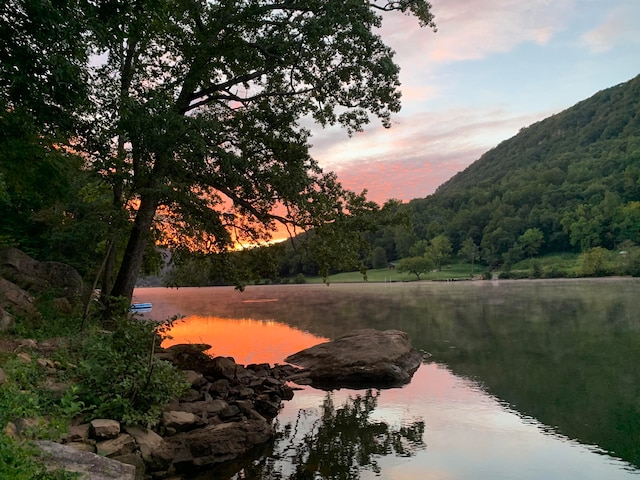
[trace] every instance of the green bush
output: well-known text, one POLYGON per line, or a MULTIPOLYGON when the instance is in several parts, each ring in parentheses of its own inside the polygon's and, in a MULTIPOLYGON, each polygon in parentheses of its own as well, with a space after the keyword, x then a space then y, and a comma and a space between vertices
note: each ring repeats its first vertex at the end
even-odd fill
POLYGON ((579 258, 579 273, 583 276, 603 276, 608 274, 610 269, 609 251, 601 247, 595 247, 581 254, 579 258))
POLYGON ((552 265, 548 268, 545 268, 543 272, 543 278, 568 278, 570 273, 556 265, 552 265))
MULTIPOLYGON (((70 337, 76 334, 80 329, 80 317, 77 311, 65 312, 61 311, 60 307, 56 307, 55 302, 55 294, 51 291, 40 295, 36 299, 35 305, 38 311, 42 315, 38 318, 25 318, 18 316, 16 319, 16 324, 14 328, 14 333, 25 338, 32 338, 39 341, 40 340, 58 337, 70 337)), ((78 305, 74 306, 70 304, 68 306, 73 310, 79 308, 78 305)))
POLYGON ((172 321, 160 324, 129 317, 116 320, 113 331, 93 331, 83 343, 79 371, 77 399, 87 405, 96 405, 91 416, 112 418, 126 424, 136 424, 151 426, 158 422, 162 409, 169 401, 185 392, 188 386, 183 374, 170 363, 157 359, 154 354, 172 321))
POLYGON ((640 277, 640 248, 636 248, 632 250, 627 254, 627 259, 626 273, 635 277, 640 277))
POLYGON ((533 278, 538 278, 542 277, 543 273, 543 269, 542 266, 539 261, 535 260, 531 262, 531 274, 533 278))
POLYGON ((48 389, 39 388, 44 379, 43 368, 33 361, 29 362, 13 357, 2 364, 8 380, 0 389, 0 430, 5 428, 8 422, 26 418, 35 418, 43 415, 54 405, 54 397, 48 389))

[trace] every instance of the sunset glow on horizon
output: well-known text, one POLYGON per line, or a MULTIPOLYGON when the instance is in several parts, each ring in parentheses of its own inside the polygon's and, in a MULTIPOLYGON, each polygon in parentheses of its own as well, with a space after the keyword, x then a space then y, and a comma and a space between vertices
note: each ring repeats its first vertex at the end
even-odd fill
POLYGON ((271 364, 284 363, 284 358, 292 354, 304 349, 326 341, 326 338, 316 336, 307 332, 296 330, 287 325, 273 321, 265 321, 249 319, 235 319, 210 316, 190 315, 174 325, 169 334, 171 338, 163 342, 163 347, 185 343, 201 343, 211 345, 212 349, 205 351, 212 356, 233 356, 236 362, 244 365, 254 363, 267 363, 271 364))

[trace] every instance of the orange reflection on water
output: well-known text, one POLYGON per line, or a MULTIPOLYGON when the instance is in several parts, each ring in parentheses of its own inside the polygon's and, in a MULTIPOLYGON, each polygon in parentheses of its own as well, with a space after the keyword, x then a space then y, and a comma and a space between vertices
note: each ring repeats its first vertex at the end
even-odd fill
POLYGON ((250 319, 236 319, 193 315, 185 318, 173 326, 169 333, 172 338, 163 341, 163 347, 184 343, 205 343, 213 346, 207 353, 218 356, 231 356, 239 364, 262 363, 276 364, 284 362, 284 358, 298 351, 328 340, 309 333, 294 329, 287 325, 273 321, 262 321, 250 319))

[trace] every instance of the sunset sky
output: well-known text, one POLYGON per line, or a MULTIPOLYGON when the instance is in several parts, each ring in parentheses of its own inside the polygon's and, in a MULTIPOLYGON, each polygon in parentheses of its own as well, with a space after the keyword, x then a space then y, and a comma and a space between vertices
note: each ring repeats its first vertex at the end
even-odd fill
POLYGON ((517 133, 519 129, 559 112, 603 89, 628 81, 640 73, 640 1, 636 0, 451 0, 432 0, 438 32, 419 27, 414 18, 396 14, 387 18, 381 33, 386 43, 396 50, 401 72, 403 110, 394 117, 393 128, 386 130, 374 122, 362 133, 349 138, 345 130, 313 128, 312 153, 324 169, 336 171, 344 187, 358 191, 368 188, 370 198, 380 203, 392 198, 407 200, 432 194, 439 185, 480 157, 483 153, 517 133))

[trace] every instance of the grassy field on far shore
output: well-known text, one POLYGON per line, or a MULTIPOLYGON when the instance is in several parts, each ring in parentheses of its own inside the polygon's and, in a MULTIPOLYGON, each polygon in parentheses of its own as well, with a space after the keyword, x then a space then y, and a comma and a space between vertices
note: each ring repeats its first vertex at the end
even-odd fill
MULTIPOLYGON (((470 264, 452 264, 444 267, 441 271, 434 271, 420 275, 420 280, 466 280, 471 279, 473 275, 477 275, 483 270, 477 265, 473 266, 470 264)), ((416 275, 405 272, 401 273, 394 269, 385 268, 383 269, 369 269, 366 274, 368 282, 406 282, 419 280, 416 275)), ((356 283, 365 281, 361 272, 344 272, 333 275, 329 275, 329 283, 356 283)), ((306 277, 306 283, 322 283, 322 277, 306 277)))

